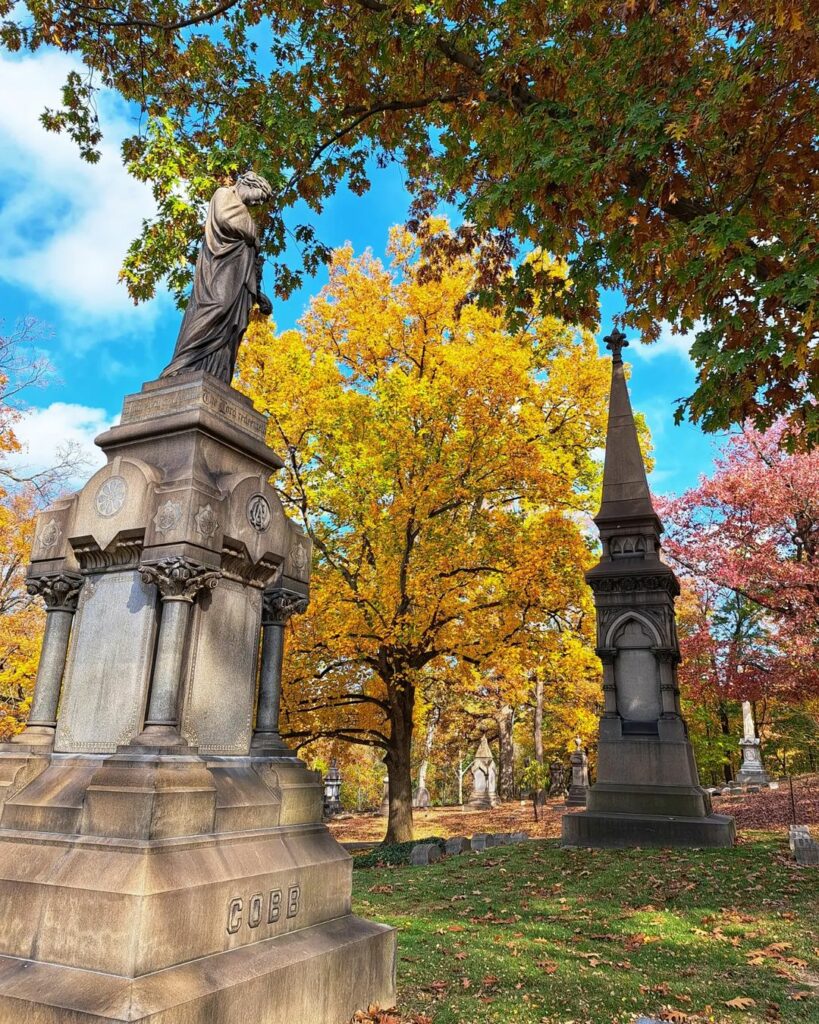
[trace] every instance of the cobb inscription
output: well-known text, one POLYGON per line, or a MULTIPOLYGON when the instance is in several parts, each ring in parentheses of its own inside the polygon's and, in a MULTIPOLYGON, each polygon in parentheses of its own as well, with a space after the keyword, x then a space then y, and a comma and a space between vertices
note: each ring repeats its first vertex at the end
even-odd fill
POLYGON ((286 901, 281 888, 271 889, 267 895, 261 892, 255 893, 249 897, 245 914, 245 900, 241 897, 234 897, 228 902, 227 923, 227 932, 232 935, 238 933, 244 923, 248 929, 257 929, 264 919, 266 924, 274 924, 280 920, 283 909, 287 919, 297 917, 300 907, 301 887, 297 884, 288 887, 286 901))

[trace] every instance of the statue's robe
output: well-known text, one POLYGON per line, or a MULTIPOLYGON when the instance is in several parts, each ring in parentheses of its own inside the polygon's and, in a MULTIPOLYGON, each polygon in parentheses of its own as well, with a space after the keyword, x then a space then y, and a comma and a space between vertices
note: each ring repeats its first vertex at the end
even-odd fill
POLYGON ((251 310, 257 299, 256 261, 258 238, 255 222, 233 187, 222 187, 216 191, 209 205, 204 238, 196 264, 193 289, 183 319, 171 362, 160 375, 166 377, 186 370, 203 369, 229 384, 232 378, 239 346, 248 324, 251 310))

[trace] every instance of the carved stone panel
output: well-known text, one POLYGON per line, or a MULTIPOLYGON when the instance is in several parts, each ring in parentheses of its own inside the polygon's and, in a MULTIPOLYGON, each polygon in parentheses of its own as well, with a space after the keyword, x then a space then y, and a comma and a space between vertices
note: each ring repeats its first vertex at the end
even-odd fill
POLYGON ((202 753, 218 755, 248 754, 251 742, 262 602, 262 591, 224 577, 217 588, 202 595, 196 607, 190 644, 190 655, 181 728, 184 737, 202 753))
POLYGON ((55 750, 62 752, 108 753, 131 740, 140 731, 142 712, 147 696, 156 628, 156 591, 144 584, 135 570, 88 576, 82 589, 73 629, 64 682, 64 694, 58 720, 55 750))
POLYGON ((617 651, 614 667, 618 713, 626 720, 644 722, 657 720, 661 713, 660 690, 657 660, 652 650, 654 639, 647 627, 635 619, 630 619, 618 630, 614 641, 617 651))

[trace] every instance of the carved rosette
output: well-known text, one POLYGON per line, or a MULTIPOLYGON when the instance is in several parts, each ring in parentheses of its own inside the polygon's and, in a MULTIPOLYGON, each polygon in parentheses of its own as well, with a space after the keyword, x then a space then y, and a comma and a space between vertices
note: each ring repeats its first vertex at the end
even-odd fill
POLYGON ((263 626, 274 625, 285 626, 288 621, 293 614, 301 614, 305 612, 308 606, 308 600, 303 594, 283 588, 277 588, 264 592, 262 622, 263 626))
POLYGON ((206 588, 215 589, 221 574, 219 571, 180 556, 171 556, 163 559, 156 563, 141 565, 139 571, 144 583, 157 585, 163 600, 193 602, 200 591, 206 588))
POLYGON ((26 585, 28 593, 32 596, 38 596, 44 599, 47 611, 67 611, 72 613, 76 611, 80 591, 84 581, 83 576, 75 573, 63 573, 50 574, 28 580, 26 585))

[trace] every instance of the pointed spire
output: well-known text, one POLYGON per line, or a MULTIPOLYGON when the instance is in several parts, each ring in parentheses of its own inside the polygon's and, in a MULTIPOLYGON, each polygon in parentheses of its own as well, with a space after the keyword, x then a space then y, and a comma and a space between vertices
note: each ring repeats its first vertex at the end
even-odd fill
POLYGON ((612 352, 612 372, 601 507, 595 519, 596 524, 617 522, 624 525, 624 520, 653 518, 661 528, 652 504, 642 455, 628 392, 622 358, 622 349, 628 345, 625 335, 616 329, 603 341, 612 352))

